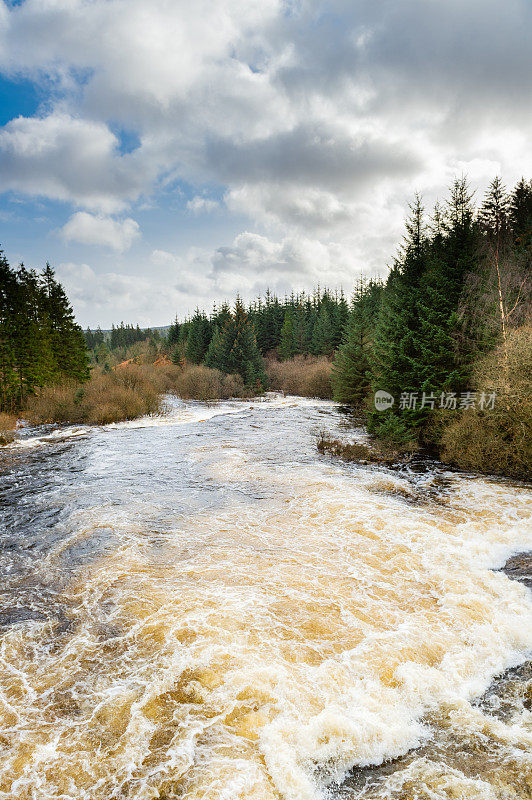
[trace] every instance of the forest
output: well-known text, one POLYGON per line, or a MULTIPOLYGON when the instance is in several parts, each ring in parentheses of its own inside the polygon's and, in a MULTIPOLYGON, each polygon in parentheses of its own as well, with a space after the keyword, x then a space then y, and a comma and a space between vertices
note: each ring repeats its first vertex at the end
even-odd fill
POLYGON ((0 338, 1 411, 15 412, 47 386, 75 385, 81 388, 87 380, 126 366, 165 365, 168 379, 163 386, 189 397, 211 399, 231 391, 242 397, 270 389, 333 398, 365 422, 374 438, 402 453, 424 448, 463 466, 522 475, 530 469, 532 344, 532 181, 522 180, 508 193, 499 177, 494 179, 481 203, 477 207, 465 177, 454 181, 447 200, 427 213, 419 196, 412 203, 402 244, 385 280, 359 278, 348 299, 342 291, 317 288, 311 295, 301 291, 282 298, 270 292, 246 306, 241 298, 215 306, 209 313, 197 308, 189 318, 177 319, 163 332, 121 322, 109 331, 80 331, 65 293, 48 264, 41 274, 23 267, 13 270, 1 255, 0 338), (374 406, 375 392, 385 392, 392 400, 384 410, 374 406))

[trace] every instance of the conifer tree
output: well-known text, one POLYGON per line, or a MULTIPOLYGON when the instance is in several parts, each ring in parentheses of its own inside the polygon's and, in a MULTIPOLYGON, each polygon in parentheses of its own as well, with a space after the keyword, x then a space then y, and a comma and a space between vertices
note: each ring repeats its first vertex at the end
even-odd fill
POLYGON ((235 304, 234 311, 226 322, 221 332, 217 351, 213 354, 211 363, 215 363, 219 369, 228 374, 239 374, 247 387, 259 390, 263 389, 267 382, 261 355, 257 346, 253 326, 246 312, 242 301, 238 298, 235 304))
POLYGON ((505 188, 500 177, 496 177, 490 185, 479 211, 478 218, 481 227, 489 234, 491 238, 499 243, 506 233, 508 227, 510 202, 505 188))
POLYGON ((515 242, 519 247, 524 248, 532 247, 532 180, 527 182, 523 177, 516 186, 510 198, 509 207, 509 214, 512 231, 515 242))
MULTIPOLYGON (((418 359, 420 323, 417 304, 420 284, 426 267, 427 241, 423 207, 420 197, 416 196, 409 218, 406 223, 406 235, 402 251, 389 275, 379 315, 372 355, 373 390, 385 390, 395 398, 395 407, 389 411, 371 413, 368 427, 378 434, 385 417, 398 415, 400 398, 403 393, 418 393, 420 389, 420 375, 418 359)), ((396 424, 402 435, 406 428, 418 426, 424 415, 418 408, 401 409, 402 420, 396 424)))
POLYGON ((311 352, 315 355, 331 355, 334 349, 335 335, 335 331, 328 308, 326 303, 323 303, 315 321, 312 334, 311 352))
POLYGON ((202 363, 208 348, 211 335, 210 324, 205 314, 198 309, 196 309, 189 326, 187 334, 187 343, 185 353, 187 360, 194 364, 200 364, 202 363))
POLYGON ((357 407, 363 406, 370 390, 371 382, 370 366, 371 348, 377 315, 380 308, 382 285, 372 280, 367 286, 360 288, 355 298, 342 343, 335 355, 332 378, 334 399, 346 405, 357 407))
POLYGON ((278 349, 280 358, 284 360, 292 358, 295 354, 297 350, 295 342, 294 327, 294 322, 292 312, 287 309, 281 331, 279 347, 278 349))
POLYGON ((220 327, 216 324, 206 353, 204 362, 207 367, 214 369, 222 369, 222 363, 223 359, 222 354, 222 333, 220 327))
POLYGON ((64 290, 60 283, 56 281, 54 272, 48 262, 42 274, 41 283, 44 295, 44 312, 50 327, 50 341, 53 357, 58 373, 78 381, 85 381, 89 378, 88 361, 85 343, 81 328, 76 324, 72 308, 64 290))
POLYGON ((88 376, 88 361, 84 336, 80 327, 76 325, 71 309, 63 289, 55 279, 53 271, 48 265, 40 277, 34 270, 28 270, 21 264, 17 271, 13 271, 0 250, 0 377, 1 381, 0 404, 1 410, 16 410, 37 387, 69 378, 80 381, 86 380, 88 376))

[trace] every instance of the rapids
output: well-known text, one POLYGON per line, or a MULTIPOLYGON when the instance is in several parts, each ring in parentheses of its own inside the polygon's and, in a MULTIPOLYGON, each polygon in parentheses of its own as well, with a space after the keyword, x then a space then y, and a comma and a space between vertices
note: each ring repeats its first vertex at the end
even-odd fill
POLYGON ((446 471, 438 464, 397 472, 320 457, 314 443, 319 430, 364 438, 331 402, 269 396, 262 400, 208 406, 169 399, 167 415, 97 428, 34 429, 0 452, 1 528, 0 539, 0 799, 5 800, 149 800, 317 800, 323 798, 518 800, 532 797, 532 681, 525 663, 532 648, 532 604, 530 591, 498 570, 512 554, 532 548, 532 492, 525 485, 446 471))

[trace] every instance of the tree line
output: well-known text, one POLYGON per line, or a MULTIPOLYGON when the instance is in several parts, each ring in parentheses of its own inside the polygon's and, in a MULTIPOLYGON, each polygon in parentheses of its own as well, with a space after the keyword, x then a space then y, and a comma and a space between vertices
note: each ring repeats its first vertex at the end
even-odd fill
POLYGON ((246 308, 238 297, 233 310, 225 303, 218 308, 214 307, 209 315, 198 308, 191 318, 180 322, 176 319, 169 329, 168 344, 173 348, 174 360, 178 363, 185 361, 195 364, 202 364, 226 372, 240 374, 247 386, 267 386, 261 358, 270 353, 281 359, 289 359, 297 355, 321 355, 332 356, 341 343, 349 315, 349 305, 342 293, 318 289, 311 295, 298 292, 282 299, 268 291, 264 298, 258 298, 246 308))
POLYGON ((88 361, 83 334, 80 327, 76 324, 71 306, 61 284, 56 280, 54 271, 48 263, 41 273, 25 268, 22 263, 16 270, 10 266, 4 253, 0 249, 0 410, 10 412, 20 409, 25 400, 37 387, 72 380, 79 382, 85 381, 89 377, 88 361))

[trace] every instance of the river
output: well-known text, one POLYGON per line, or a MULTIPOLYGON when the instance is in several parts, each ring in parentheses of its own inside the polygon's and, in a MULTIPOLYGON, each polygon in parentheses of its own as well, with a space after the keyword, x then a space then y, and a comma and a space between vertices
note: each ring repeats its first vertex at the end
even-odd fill
POLYGON ((532 492, 525 485, 447 471, 437 464, 395 471, 320 457, 314 443, 318 431, 365 438, 331 402, 269 396, 263 400, 205 405, 169 399, 167 415, 101 427, 25 430, 20 441, 0 451, 2 529, 0 543, 0 798, 12 800, 109 800, 113 798, 219 800, 316 800, 324 798, 521 800, 532 797, 532 683, 525 662, 532 648, 532 604, 530 591, 500 571, 509 555, 532 548, 532 492))

